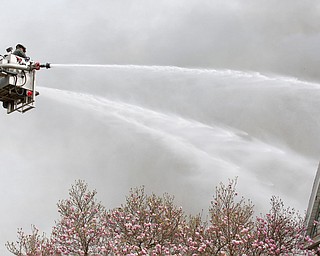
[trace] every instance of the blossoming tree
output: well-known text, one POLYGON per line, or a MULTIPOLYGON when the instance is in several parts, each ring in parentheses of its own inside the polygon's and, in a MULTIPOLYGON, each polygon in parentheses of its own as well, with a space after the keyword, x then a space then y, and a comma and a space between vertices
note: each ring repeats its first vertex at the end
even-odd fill
POLYGON ((264 255, 312 255, 313 251, 307 252, 310 254, 303 254, 304 248, 309 241, 307 237, 305 237, 305 231, 303 218, 292 208, 285 208, 284 204, 280 198, 273 196, 271 199, 271 208, 269 212, 262 217, 257 217, 256 226, 256 234, 254 242, 252 246, 258 249, 257 251, 264 255))
POLYGON ((105 246, 108 236, 104 227, 105 209, 101 204, 96 201, 95 197, 97 193, 95 190, 89 192, 87 184, 83 181, 77 181, 75 185, 73 185, 69 192, 69 199, 60 201, 58 204, 58 211, 60 214, 60 219, 53 228, 52 233, 51 242, 55 245, 56 253, 63 255, 108 255, 108 248, 105 246))
POLYGON ((236 180, 230 180, 228 185, 221 184, 216 188, 216 192, 209 211, 210 219, 210 224, 206 230, 206 239, 208 241, 206 251, 212 255, 219 255, 219 253, 225 253, 228 255, 247 255, 252 249, 251 245, 254 234, 253 206, 250 200, 245 200, 242 196, 240 199, 236 190, 236 180))
POLYGON ((15 255, 22 256, 47 256, 54 255, 55 251, 50 239, 47 239, 44 233, 40 236, 39 231, 33 224, 31 227, 32 233, 28 235, 22 229, 18 229, 17 236, 19 241, 15 242, 7 242, 6 245, 8 251, 15 255))
POLYGON ((239 196, 236 190, 237 180, 230 180, 226 186, 222 183, 218 186, 210 206, 208 219, 204 220, 201 214, 193 216, 187 216, 181 208, 176 206, 173 197, 166 194, 159 196, 153 194, 147 195, 143 187, 132 189, 124 204, 117 208, 107 211, 95 197, 98 192, 89 190, 87 184, 83 181, 77 181, 70 189, 68 199, 59 201, 57 205, 60 217, 53 228, 50 238, 40 234, 38 229, 32 226, 32 233, 28 236, 19 228, 18 233, 18 240, 14 242, 8 242, 6 246, 10 253, 20 256, 48 256, 79 255, 87 256, 110 255, 224 255, 232 256, 237 255, 247 256, 256 255, 316 255, 316 252, 304 249, 307 242, 311 242, 304 235, 303 219, 294 209, 286 208, 281 200, 276 197, 271 197, 271 210, 266 214, 255 218, 254 207, 251 201, 239 196))
POLYGON ((111 245, 113 252, 118 255, 125 255, 131 253, 135 255, 164 255, 175 254, 182 249, 180 245, 179 234, 182 227, 185 223, 185 216, 182 210, 174 205, 173 198, 166 194, 160 197, 153 194, 149 196, 145 194, 144 187, 132 190, 129 196, 126 200, 126 204, 118 208, 113 210, 108 213, 106 230, 107 229, 112 242, 111 245))

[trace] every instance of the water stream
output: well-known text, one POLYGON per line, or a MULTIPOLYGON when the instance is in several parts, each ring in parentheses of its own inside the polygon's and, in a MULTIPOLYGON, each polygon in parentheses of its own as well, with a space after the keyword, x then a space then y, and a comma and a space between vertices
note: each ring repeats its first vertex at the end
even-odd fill
POLYGON ((175 196, 176 202, 188 212, 195 213, 208 209, 216 184, 238 176, 238 193, 252 200, 258 213, 269 209, 269 200, 272 195, 279 195, 286 204, 303 212, 307 206, 320 154, 320 85, 301 81, 296 79, 241 71, 175 67, 169 66, 52 64, 49 72, 39 72, 37 89, 40 93, 37 100, 35 109, 23 115, 0 115, 3 136, 1 141, 2 171, 1 185, 4 209, 0 224, 8 233, 0 235, 1 242, 15 239, 17 226, 29 231, 31 222, 48 234, 58 216, 55 202, 68 196, 67 191, 77 178, 88 182, 90 188, 98 190, 98 198, 108 208, 116 207, 123 203, 130 188, 144 185, 147 191, 159 194, 166 192, 175 196))
MULTIPOLYGON (((239 185, 248 196, 266 204, 272 194, 277 194, 299 207, 307 204, 309 189, 315 171, 317 160, 316 156, 320 151, 317 135, 320 130, 317 106, 320 108, 317 96, 320 92, 319 85, 296 80, 292 78, 263 75, 255 72, 176 67, 172 66, 106 65, 74 64, 55 64, 51 67, 72 71, 70 79, 75 79, 78 83, 71 81, 61 89, 41 88, 45 96, 66 105, 81 109, 81 114, 90 113, 99 117, 97 122, 107 129, 122 131, 127 134, 119 134, 119 141, 110 147, 118 152, 120 161, 125 161, 127 154, 121 157, 122 152, 117 150, 118 145, 129 144, 138 139, 135 143, 148 144, 148 149, 138 147, 135 156, 141 161, 139 165, 127 166, 134 174, 139 168, 144 170, 138 173, 134 179, 136 183, 150 184, 150 188, 164 188, 175 193, 182 193, 172 188, 172 182, 168 179, 180 179, 182 189, 186 178, 193 188, 199 187, 203 190, 200 194, 208 193, 216 182, 239 176, 239 185), (144 161, 149 162, 154 160, 156 164, 152 166, 153 170, 145 170, 144 161), (159 158, 151 159, 155 155, 150 156, 145 150, 152 150, 159 153, 159 158), (300 185, 295 187, 295 191, 290 191, 296 180, 305 180, 300 185), (162 156, 170 154, 174 159, 162 156), (177 167, 176 161, 181 163, 181 167, 177 167), (129 133, 132 138, 125 140, 129 133)), ((199 202, 199 195, 193 200, 199 202)))

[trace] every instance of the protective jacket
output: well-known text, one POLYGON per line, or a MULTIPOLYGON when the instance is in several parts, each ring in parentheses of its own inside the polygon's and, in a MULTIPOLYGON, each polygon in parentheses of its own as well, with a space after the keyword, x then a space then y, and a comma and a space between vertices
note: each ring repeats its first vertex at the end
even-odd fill
POLYGON ((13 54, 23 58, 26 58, 27 57, 25 53, 20 49, 16 49, 13 53, 13 54))

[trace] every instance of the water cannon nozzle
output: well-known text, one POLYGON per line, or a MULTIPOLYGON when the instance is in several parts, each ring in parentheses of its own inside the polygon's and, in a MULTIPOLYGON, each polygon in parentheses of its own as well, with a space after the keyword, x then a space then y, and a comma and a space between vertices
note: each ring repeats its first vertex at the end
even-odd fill
POLYGON ((51 64, 50 63, 46 63, 44 64, 40 64, 40 68, 45 68, 47 69, 51 68, 51 64))

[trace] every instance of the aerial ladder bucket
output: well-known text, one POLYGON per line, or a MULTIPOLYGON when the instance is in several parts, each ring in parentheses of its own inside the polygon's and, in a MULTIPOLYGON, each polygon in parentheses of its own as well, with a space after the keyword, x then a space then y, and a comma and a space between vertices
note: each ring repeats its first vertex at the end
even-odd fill
POLYGON ((15 111, 23 113, 35 107, 35 97, 39 94, 36 90, 36 71, 42 68, 50 68, 50 63, 42 64, 36 62, 30 61, 27 57, 27 59, 17 56, 12 53, 8 53, 10 54, 4 55, 0 62, 0 100, 3 105, 3 107, 7 109, 7 113, 9 114, 15 111))

